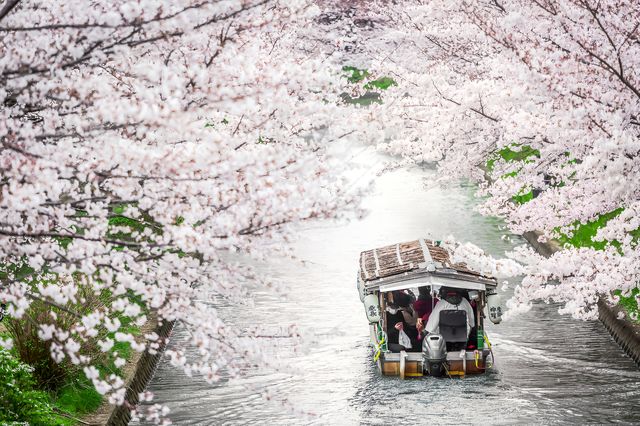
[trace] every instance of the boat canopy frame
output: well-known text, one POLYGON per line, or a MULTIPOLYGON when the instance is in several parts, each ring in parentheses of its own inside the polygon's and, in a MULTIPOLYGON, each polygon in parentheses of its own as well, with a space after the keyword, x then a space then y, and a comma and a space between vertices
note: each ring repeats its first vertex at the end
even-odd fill
POLYGON ((416 273, 399 276, 392 279, 380 279, 373 282, 365 282, 365 288, 368 292, 375 291, 386 292, 426 286, 437 287, 448 287, 469 290, 485 291, 497 288, 497 282, 491 279, 481 280, 471 280, 459 274, 453 273, 449 273, 420 271, 416 273))

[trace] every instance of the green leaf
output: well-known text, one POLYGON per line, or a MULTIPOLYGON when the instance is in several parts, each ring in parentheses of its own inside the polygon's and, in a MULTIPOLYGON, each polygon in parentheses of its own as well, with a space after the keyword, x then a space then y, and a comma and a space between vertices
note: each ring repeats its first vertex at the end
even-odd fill
POLYGON ((529 162, 533 161, 530 157, 535 157, 540 158, 540 154, 539 150, 535 149, 528 145, 524 145, 516 143, 512 143, 512 144, 494 152, 487 161, 486 166, 487 170, 490 172, 494 169, 496 161, 501 160, 507 162, 517 162, 522 161, 529 162))
POLYGON ((364 80, 368 76, 370 75, 368 71, 364 69, 359 69, 355 67, 351 66, 344 66, 342 69, 343 72, 345 72, 345 76, 350 83, 357 83, 364 80))
POLYGON ((382 90, 385 90, 392 86, 398 86, 395 80, 389 77, 382 77, 375 80, 371 81, 364 85, 364 88, 368 90, 372 90, 375 88, 382 90))
POLYGON ((533 191, 531 190, 525 193, 521 190, 518 194, 512 197, 512 199, 516 204, 520 204, 521 205, 526 203, 530 201, 534 198, 533 193, 533 191))

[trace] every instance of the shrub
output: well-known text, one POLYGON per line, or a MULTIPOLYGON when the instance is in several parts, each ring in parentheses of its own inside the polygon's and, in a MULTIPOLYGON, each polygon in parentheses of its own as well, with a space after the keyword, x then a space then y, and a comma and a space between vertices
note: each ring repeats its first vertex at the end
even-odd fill
POLYGON ((61 420, 54 412, 48 396, 45 392, 34 390, 35 382, 33 375, 33 368, 12 356, 8 351, 0 349, 0 408, 0 424, 20 422, 32 425, 59 425, 63 424, 61 420))
MULTIPOLYGON (((38 336, 39 324, 53 324, 57 327, 64 330, 70 330, 79 318, 69 312, 85 314, 105 305, 101 299, 86 287, 80 287, 81 291, 78 295, 81 302, 66 305, 67 311, 59 309, 41 301, 33 301, 21 319, 9 318, 5 320, 7 330, 13 339, 15 350, 20 360, 33 367, 33 375, 40 389, 55 390, 65 382, 68 377, 72 377, 81 371, 80 366, 73 365, 68 359, 58 364, 51 356, 50 349, 51 342, 41 340, 38 336), (55 312, 55 319, 50 315, 55 312)), ((97 348, 95 339, 88 339, 81 342, 81 353, 94 357, 101 354, 97 348)))

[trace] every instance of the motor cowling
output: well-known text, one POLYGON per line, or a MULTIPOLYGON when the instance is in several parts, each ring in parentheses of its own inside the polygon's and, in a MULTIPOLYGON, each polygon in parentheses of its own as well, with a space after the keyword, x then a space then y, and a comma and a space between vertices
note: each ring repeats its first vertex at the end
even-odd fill
POLYGON ((422 347, 422 351, 424 363, 424 367, 428 374, 437 377, 442 376, 445 371, 445 365, 447 356, 446 343, 444 338, 439 334, 430 334, 424 337, 422 347))

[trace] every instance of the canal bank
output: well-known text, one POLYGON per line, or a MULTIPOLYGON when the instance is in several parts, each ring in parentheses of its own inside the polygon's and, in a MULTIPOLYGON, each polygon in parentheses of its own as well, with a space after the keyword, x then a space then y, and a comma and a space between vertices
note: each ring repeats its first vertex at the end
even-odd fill
MULTIPOLYGON (((610 306, 601 298, 598 302, 599 319, 603 324, 614 340, 636 364, 640 368, 640 325, 630 320, 623 309, 619 306, 610 306)), ((522 235, 531 245, 537 251, 542 255, 549 258, 552 254, 561 250, 561 246, 558 242, 553 240, 546 242, 537 241, 541 234, 540 232, 527 232, 522 235)))
POLYGON ((139 395, 145 391, 153 376, 161 359, 174 327, 176 321, 169 321, 159 322, 156 314, 152 313, 148 321, 140 330, 141 335, 152 333, 157 333, 160 346, 154 354, 147 351, 141 353, 135 352, 127 362, 122 371, 126 389, 125 400, 124 404, 117 406, 110 404, 106 399, 97 410, 83 417, 78 423, 90 425, 127 426, 131 419, 131 410, 139 404, 139 395))
MULTIPOLYGON (((628 313, 620 306, 610 306, 601 298, 598 303, 599 318, 613 339, 640 368, 640 323, 631 320, 628 313)), ((539 156, 539 152, 526 145, 517 149, 512 146, 503 148, 493 153, 488 159, 486 164, 480 167, 483 172, 486 181, 492 183, 491 170, 497 161, 501 160, 507 163, 516 163, 520 161, 528 161, 532 158, 539 156)), ((558 240, 549 240, 541 243, 538 238, 543 234, 539 231, 528 231, 523 234, 523 238, 542 256, 549 257, 563 248, 558 240)), ((511 202, 519 204, 525 203, 535 197, 533 191, 523 196, 514 196, 511 202)))

